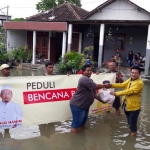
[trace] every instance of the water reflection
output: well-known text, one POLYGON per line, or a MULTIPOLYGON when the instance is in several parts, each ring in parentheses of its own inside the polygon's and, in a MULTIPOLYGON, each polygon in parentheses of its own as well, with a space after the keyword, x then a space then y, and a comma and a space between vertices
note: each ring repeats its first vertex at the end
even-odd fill
MULTIPOLYGON (((11 69, 10 77, 11 76, 41 76, 45 71, 45 69, 43 68, 40 69, 36 71, 37 70, 27 70, 29 69, 25 70, 20 69, 16 70, 18 69, 11 69)), ((0 75, 1 77, 1 72, 0 75)))

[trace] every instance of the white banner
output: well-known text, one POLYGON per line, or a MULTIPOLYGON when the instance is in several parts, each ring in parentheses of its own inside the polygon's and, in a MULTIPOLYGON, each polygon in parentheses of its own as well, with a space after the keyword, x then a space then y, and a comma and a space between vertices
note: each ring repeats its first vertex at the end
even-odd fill
MULTIPOLYGON (((2 89, 1 93, 0 112, 0 128, 12 128, 17 127, 23 125, 25 126, 30 125, 36 125, 40 124, 60 121, 72 118, 71 117, 71 113, 69 103, 69 101, 74 93, 75 93, 79 78, 82 76, 80 75, 69 75, 71 76, 63 75, 57 75, 55 76, 42 76, 20 77, 6 77, 8 78, 2 77, 0 79, 0 90, 2 89)), ((102 84, 103 80, 108 80, 112 83, 114 83, 116 78, 115 74, 108 73, 104 73, 98 75, 92 74, 91 78, 98 84, 102 84)), ((90 109, 90 114, 100 112, 107 108, 112 107, 109 105, 104 105, 96 100, 95 100, 93 104, 90 109)))

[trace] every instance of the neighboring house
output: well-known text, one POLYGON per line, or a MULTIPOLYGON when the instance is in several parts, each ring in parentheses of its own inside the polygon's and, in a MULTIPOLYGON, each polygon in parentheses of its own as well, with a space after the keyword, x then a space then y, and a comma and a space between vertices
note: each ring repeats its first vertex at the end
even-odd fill
POLYGON ((33 48, 33 63, 35 63, 35 54, 41 53, 45 53, 45 58, 55 62, 58 61, 59 56, 64 55, 66 51, 75 50, 81 53, 86 46, 94 46, 93 59, 98 62, 99 67, 108 60, 115 54, 115 50, 118 48, 122 52, 123 65, 126 65, 126 60, 128 52, 131 50, 136 54, 136 53, 140 52, 142 56, 146 55, 145 74, 148 74, 150 54, 150 12, 147 11, 129 0, 108 0, 90 12, 88 12, 77 6, 71 4, 67 2, 55 8, 45 12, 29 17, 26 22, 8 22, 4 23, 4 26, 7 30, 7 36, 8 40, 7 47, 8 51, 12 47, 18 47, 19 45, 23 45, 28 44, 29 48, 33 48))
POLYGON ((0 26, 3 26, 3 22, 9 20, 11 20, 11 16, 3 15, 5 14, 0 14, 0 26))
POLYGON ((25 22, 6 22, 4 27, 7 29, 7 49, 9 50, 13 48, 11 47, 17 47, 21 45, 23 46, 27 44, 29 48, 34 50, 33 51, 35 52, 33 56, 35 57, 35 53, 38 54, 45 54, 45 59, 51 60, 52 62, 56 62, 58 61, 60 56, 65 54, 66 52, 66 48, 72 49, 77 51, 80 49, 81 52, 81 42, 79 42, 79 37, 81 40, 81 35, 82 31, 81 27, 78 25, 74 25, 74 26, 70 28, 71 33, 69 38, 67 41, 68 25, 68 21, 72 21, 79 20, 89 12, 79 7, 68 2, 66 2, 56 7, 49 10, 32 16, 27 18, 25 22), (68 46, 66 45, 68 40, 69 42, 68 46))

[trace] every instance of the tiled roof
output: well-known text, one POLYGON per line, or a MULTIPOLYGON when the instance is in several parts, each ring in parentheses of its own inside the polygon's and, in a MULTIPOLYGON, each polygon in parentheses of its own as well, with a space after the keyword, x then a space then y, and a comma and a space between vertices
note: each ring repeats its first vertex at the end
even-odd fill
POLYGON ((79 7, 68 2, 66 2, 56 7, 41 13, 37 14, 33 16, 29 17, 26 18, 27 21, 42 21, 55 22, 59 21, 59 22, 63 21, 67 21, 82 20, 80 19, 88 13, 89 12, 79 7))
MULTIPOLYGON (((116 1, 117 0, 107 0, 107 1, 103 3, 91 11, 85 15, 82 19, 87 19, 96 13, 101 10, 105 7, 116 1)), ((125 1, 136 7, 147 14, 150 15, 150 12, 149 12, 141 7, 134 3, 129 0, 123 0, 125 1)))

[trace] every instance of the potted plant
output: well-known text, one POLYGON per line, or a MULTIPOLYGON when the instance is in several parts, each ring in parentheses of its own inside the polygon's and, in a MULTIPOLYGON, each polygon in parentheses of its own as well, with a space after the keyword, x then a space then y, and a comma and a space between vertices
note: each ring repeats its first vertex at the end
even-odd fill
POLYGON ((60 65, 62 69, 63 68, 67 70, 68 71, 72 71, 72 73, 77 73, 80 68, 79 67, 81 66, 83 57, 82 54, 77 53, 79 52, 72 51, 71 52, 67 52, 62 60, 62 57, 59 62, 59 67, 60 65))
POLYGON ((7 57, 6 53, 2 52, 1 51, 0 58, 1 64, 4 63, 8 62, 7 61, 7 57))
POLYGON ((29 48, 26 52, 26 61, 27 63, 31 62, 32 58, 32 52, 29 48))
POLYGON ((20 46, 19 45, 17 52, 17 59, 18 61, 23 62, 24 58, 26 53, 24 47, 20 46))
POLYGON ((58 67, 58 71, 62 73, 67 73, 67 66, 63 59, 62 58, 61 56, 59 59, 58 67))

